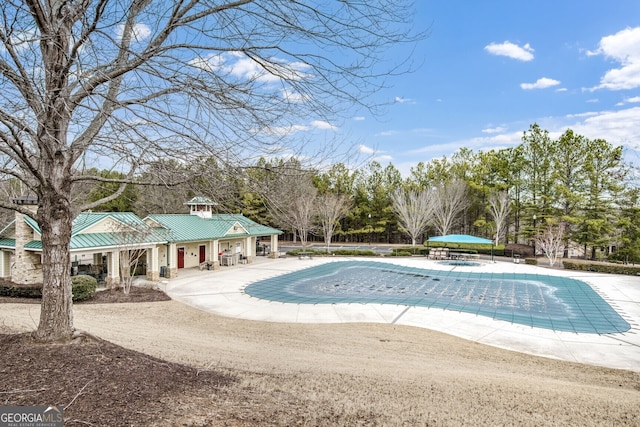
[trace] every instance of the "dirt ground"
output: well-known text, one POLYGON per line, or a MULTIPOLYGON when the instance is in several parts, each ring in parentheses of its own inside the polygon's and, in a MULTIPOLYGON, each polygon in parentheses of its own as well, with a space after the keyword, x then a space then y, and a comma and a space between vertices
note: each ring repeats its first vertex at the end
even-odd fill
POLYGON ((0 365, 0 405, 59 404, 65 407, 65 425, 133 426, 368 425, 558 425, 640 425, 640 373, 590 366, 527 355, 490 347, 425 329, 385 324, 363 324, 313 325, 258 322, 215 316, 173 301, 156 301, 148 292, 135 303, 108 303, 108 296, 100 303, 77 304, 73 312, 76 327, 100 338, 66 346, 35 344, 25 333, 36 329, 39 305, 0 300, 0 365))

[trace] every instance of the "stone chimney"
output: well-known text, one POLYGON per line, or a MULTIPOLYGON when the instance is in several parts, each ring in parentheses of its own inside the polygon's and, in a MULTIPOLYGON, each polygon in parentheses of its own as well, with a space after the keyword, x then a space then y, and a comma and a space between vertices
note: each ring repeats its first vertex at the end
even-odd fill
MULTIPOLYGON (((34 230, 26 223, 24 215, 21 212, 15 211, 15 250, 13 267, 11 273, 11 280, 16 283, 23 284, 31 284, 42 283, 43 279, 42 273, 41 256, 41 252, 25 251, 25 245, 34 239, 34 230)), ((14 204, 24 207, 33 213, 30 217, 35 218, 38 206, 37 198, 33 196, 22 196, 12 200, 14 204)))

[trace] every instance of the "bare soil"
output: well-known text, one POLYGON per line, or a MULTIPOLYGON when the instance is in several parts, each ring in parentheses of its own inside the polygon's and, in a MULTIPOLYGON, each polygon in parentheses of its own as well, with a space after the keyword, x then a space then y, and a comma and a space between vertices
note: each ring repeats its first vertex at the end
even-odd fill
POLYGON ((122 302, 121 295, 102 294, 100 303, 77 304, 74 309, 75 326, 99 338, 68 345, 46 345, 34 343, 29 334, 36 326, 40 307, 32 304, 16 304, 0 299, 0 357, 0 405, 59 404, 65 406, 65 425, 128 426, 379 425, 583 425, 640 425, 640 373, 559 361, 489 347, 425 329, 383 324, 290 324, 248 321, 217 316, 168 300, 161 291, 143 290, 147 302, 122 302))

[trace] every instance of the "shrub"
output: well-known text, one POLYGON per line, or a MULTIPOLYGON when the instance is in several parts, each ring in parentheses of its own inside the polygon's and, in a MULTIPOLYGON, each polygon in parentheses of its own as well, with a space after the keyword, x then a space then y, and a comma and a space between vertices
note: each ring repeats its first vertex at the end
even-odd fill
POLYGON ((97 281, 94 277, 86 275, 79 275, 77 276, 73 276, 71 280, 72 284, 72 298, 74 302, 81 301, 91 298, 95 294, 97 286, 97 281))
POLYGON ((396 257, 396 256, 400 257, 407 256, 411 256, 413 255, 412 252, 404 250, 396 249, 394 249, 389 255, 389 256, 396 257))
POLYGON ((377 256, 377 255, 374 251, 370 250, 354 250, 344 249, 340 249, 338 250, 332 251, 333 256, 334 255, 351 256, 377 256))
POLYGON ((538 263, 536 258, 525 258, 525 264, 532 265, 537 265, 538 263))
POLYGON ((14 298, 41 298, 42 294, 42 284, 34 285, 22 285, 9 282, 4 282, 0 284, 0 296, 4 296, 14 298))
POLYGON ((563 267, 568 270, 588 271, 604 273, 627 275, 640 275, 640 266, 623 265, 610 263, 603 263, 594 261, 576 260, 571 260, 563 259, 563 267))
POLYGON ((429 252, 429 248, 422 246, 410 246, 404 247, 393 248, 389 256, 409 256, 416 255, 427 256, 429 252))
MULTIPOLYGON (((40 299, 42 296, 42 284, 26 285, 9 282, 2 282, 0 285, 0 296, 4 296, 14 298, 29 298, 40 299)), ((95 294, 97 286, 97 281, 93 276, 80 275, 71 277, 72 287, 72 298, 74 302, 85 300, 91 297, 95 294)))
POLYGON ((310 253, 314 256, 327 255, 326 251, 319 251, 314 249, 308 248, 306 249, 296 249, 289 251, 286 252, 287 255, 296 256, 301 252, 310 253))

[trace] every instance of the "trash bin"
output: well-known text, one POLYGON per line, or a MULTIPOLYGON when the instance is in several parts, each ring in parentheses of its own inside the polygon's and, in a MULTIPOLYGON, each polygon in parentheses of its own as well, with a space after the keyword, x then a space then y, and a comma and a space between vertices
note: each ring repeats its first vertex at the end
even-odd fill
POLYGON ((165 268, 166 267, 162 266, 160 268, 160 277, 165 277, 165 268))
POLYGON ((514 255, 513 260, 514 263, 519 264, 520 262, 520 255, 514 255))

